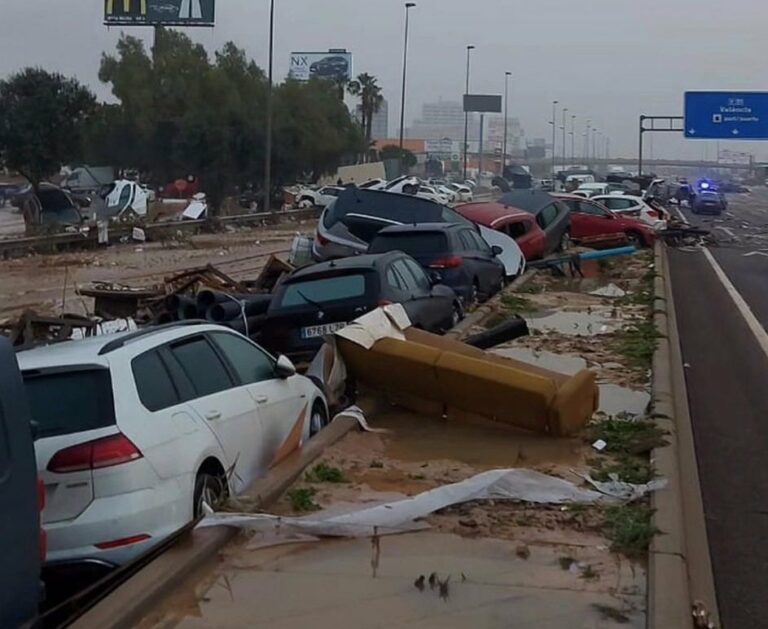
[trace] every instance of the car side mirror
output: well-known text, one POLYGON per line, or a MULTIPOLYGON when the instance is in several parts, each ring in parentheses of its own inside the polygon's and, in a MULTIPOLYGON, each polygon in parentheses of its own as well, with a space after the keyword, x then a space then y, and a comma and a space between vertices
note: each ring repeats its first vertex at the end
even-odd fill
POLYGON ((502 254, 504 250, 501 246, 497 245, 493 245, 491 248, 492 256, 497 257, 502 254))
POLYGON ((290 359, 284 355, 280 355, 277 360, 275 366, 275 373, 279 378, 286 379, 296 374, 296 368, 290 359))
POLYGON ((441 274, 436 271, 431 271, 429 274, 429 279, 431 286, 435 287, 434 286, 443 282, 443 278, 441 274))

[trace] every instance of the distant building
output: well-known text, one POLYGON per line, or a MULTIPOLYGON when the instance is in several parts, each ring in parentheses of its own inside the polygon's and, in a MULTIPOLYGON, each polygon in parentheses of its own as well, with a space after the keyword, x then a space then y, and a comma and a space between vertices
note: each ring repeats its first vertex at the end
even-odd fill
MULTIPOLYGON (((378 112, 373 115, 371 131, 372 129, 371 137, 375 140, 387 138, 389 135, 389 123, 388 102, 385 98, 381 104, 378 112)), ((357 104, 355 110, 355 118, 359 123, 362 119, 362 104, 357 104)))
MULTIPOLYGON (((408 136, 414 138, 463 140, 464 132, 464 115, 462 102, 441 100, 436 102, 424 103, 422 107, 422 116, 416 120, 408 131, 408 136)), ((469 130, 468 134, 470 139, 476 139, 479 132, 479 118, 474 114, 470 114, 469 121, 469 130)))
MULTIPOLYGON (((507 123, 507 155, 515 157, 522 157, 524 152, 523 140, 524 138, 524 132, 518 118, 509 117, 507 123)), ((486 136, 489 147, 500 154, 503 147, 504 127, 504 117, 500 115, 486 115, 486 125, 487 129, 486 136)))

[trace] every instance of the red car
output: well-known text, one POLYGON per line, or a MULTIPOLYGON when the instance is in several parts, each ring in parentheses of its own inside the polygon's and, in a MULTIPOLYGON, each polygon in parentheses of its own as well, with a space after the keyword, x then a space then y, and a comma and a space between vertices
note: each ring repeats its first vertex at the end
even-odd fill
POLYGON ((505 233, 516 241, 526 259, 531 260, 544 257, 548 252, 546 234, 537 223, 534 215, 515 207, 493 202, 466 203, 455 207, 455 211, 473 222, 505 233))
POLYGON ((642 221, 616 214, 597 202, 576 195, 566 194, 553 194, 571 208, 571 237, 574 242, 586 246, 596 248, 605 248, 630 243, 639 248, 653 246, 657 235, 654 229, 642 221))

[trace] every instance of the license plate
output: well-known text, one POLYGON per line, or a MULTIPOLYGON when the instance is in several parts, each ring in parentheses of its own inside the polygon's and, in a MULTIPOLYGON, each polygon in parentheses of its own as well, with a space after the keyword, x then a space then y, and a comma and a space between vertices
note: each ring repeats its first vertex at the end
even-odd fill
POLYGON ((337 322, 335 323, 331 323, 314 326, 310 326, 302 328, 301 333, 302 338, 307 339, 320 337, 331 334, 345 327, 348 323, 344 322, 337 322))

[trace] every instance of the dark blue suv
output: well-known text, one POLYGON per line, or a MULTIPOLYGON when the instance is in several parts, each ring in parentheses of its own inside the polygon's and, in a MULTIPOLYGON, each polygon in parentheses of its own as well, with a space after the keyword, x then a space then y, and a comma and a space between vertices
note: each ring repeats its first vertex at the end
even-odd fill
POLYGON ((454 289, 466 305, 487 300, 501 289, 505 275, 504 264, 496 257, 502 252, 501 248, 488 245, 473 226, 463 224, 421 223, 417 224, 392 226, 379 231, 370 246, 369 253, 382 253, 399 250, 411 256, 425 269, 434 273, 434 279, 454 289))

